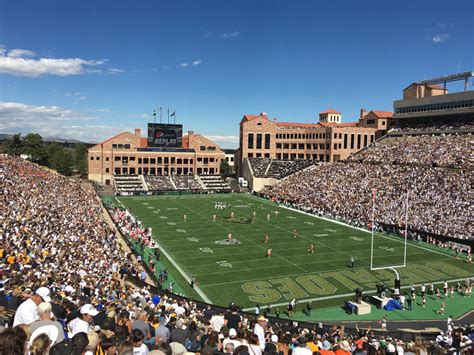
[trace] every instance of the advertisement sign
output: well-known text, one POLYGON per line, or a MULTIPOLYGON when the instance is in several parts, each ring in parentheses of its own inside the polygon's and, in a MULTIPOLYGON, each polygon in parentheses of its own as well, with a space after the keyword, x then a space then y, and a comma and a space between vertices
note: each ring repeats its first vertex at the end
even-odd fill
POLYGON ((178 124, 160 124, 148 123, 148 147, 171 147, 180 148, 182 145, 182 125, 178 124))

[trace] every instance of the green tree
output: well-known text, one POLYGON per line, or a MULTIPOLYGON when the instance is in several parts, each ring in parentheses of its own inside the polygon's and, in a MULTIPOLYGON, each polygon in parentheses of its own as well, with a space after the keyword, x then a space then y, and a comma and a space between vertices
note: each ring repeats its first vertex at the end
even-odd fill
POLYGON ((79 172, 82 178, 83 177, 87 177, 87 151, 88 147, 87 144, 83 143, 78 143, 80 144, 75 144, 73 148, 74 150, 74 169, 79 172))
POLYGON ((233 170, 231 166, 229 165, 227 161, 223 159, 220 164, 220 176, 225 179, 228 177, 234 176, 233 175, 233 170))
POLYGON ((30 133, 23 139, 23 152, 31 157, 32 161, 43 165, 47 165, 47 156, 46 152, 45 145, 42 138, 39 134, 30 133))
POLYGON ((18 156, 22 154, 23 152, 23 143, 21 139, 21 135, 19 132, 18 134, 14 134, 12 137, 7 139, 4 144, 4 149, 6 153, 14 156, 18 156))

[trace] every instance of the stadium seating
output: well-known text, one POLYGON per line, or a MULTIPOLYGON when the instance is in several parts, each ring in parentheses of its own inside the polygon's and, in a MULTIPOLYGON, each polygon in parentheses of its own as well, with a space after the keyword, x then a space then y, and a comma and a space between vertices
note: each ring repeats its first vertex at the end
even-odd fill
POLYGON ((170 176, 163 175, 161 176, 157 176, 149 175, 144 177, 149 190, 152 191, 172 191, 177 189, 172 180, 170 176))
POLYGON ((473 161, 470 159, 473 137, 469 134, 433 135, 410 135, 406 134, 402 136, 390 136, 374 144, 369 148, 350 156, 349 161, 365 163, 401 164, 405 164, 459 168, 472 168, 473 161))
POLYGON ((206 190, 212 191, 215 192, 230 192, 231 190, 230 186, 223 178, 219 176, 207 175, 200 175, 199 178, 204 185, 206 190))
POLYGON ((119 195, 131 194, 145 191, 146 189, 140 176, 132 175, 115 175, 114 178, 115 192, 119 195))
POLYGON ((195 191, 198 190, 202 190, 202 188, 200 184, 196 180, 194 176, 180 175, 172 175, 171 178, 172 179, 177 190, 191 190, 195 191))
POLYGON ((404 220, 406 195, 409 191, 410 207, 409 229, 413 233, 421 232, 462 239, 473 239, 469 213, 470 200, 469 187, 472 180, 471 135, 450 135, 448 136, 425 136, 394 138, 389 137, 377 142, 359 153, 352 156, 349 162, 330 163, 295 174, 276 186, 267 188, 262 192, 270 198, 316 214, 341 219, 350 224, 363 227, 367 227, 371 221, 372 190, 377 190, 376 223, 379 229, 402 225, 404 220))
POLYGON ((253 173, 255 177, 269 178, 282 179, 296 172, 306 168, 314 164, 315 162, 311 160, 279 160, 267 158, 247 158, 252 168, 253 173))

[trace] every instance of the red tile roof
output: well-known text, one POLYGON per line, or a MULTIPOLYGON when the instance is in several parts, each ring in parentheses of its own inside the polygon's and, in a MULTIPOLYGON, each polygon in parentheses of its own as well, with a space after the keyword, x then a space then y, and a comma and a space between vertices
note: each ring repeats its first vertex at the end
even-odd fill
POLYGON ((141 137, 140 140, 140 148, 147 148, 148 144, 148 139, 145 137, 141 137))
POLYGON ((287 122, 275 122, 277 126, 292 127, 304 127, 308 128, 313 127, 318 127, 320 126, 319 123, 305 123, 287 122))
POLYGON ((371 112, 376 116, 380 118, 393 118, 393 112, 386 111, 382 111, 372 110, 371 112))
POLYGON ((259 118, 263 118, 263 119, 268 121, 269 120, 267 116, 268 115, 251 115, 247 114, 243 116, 243 119, 247 121, 255 120, 255 119, 259 118))
POLYGON ((336 123, 338 122, 319 122, 318 125, 325 127, 353 127, 358 126, 358 122, 336 123))
POLYGON ((338 112, 335 110, 331 108, 329 108, 319 114, 326 114, 331 113, 336 114, 340 114, 342 113, 338 112))
POLYGON ((426 88, 427 87, 431 89, 436 89, 443 90, 443 87, 439 86, 441 85, 431 84, 426 84, 426 88))

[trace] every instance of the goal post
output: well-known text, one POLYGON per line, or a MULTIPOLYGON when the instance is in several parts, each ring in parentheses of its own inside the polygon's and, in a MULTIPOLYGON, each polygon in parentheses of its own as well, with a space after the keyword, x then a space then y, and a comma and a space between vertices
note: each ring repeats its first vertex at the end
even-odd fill
POLYGON ((407 248, 408 226, 408 221, 409 199, 409 193, 407 190, 405 205, 405 223, 404 238, 403 259, 403 263, 398 265, 374 266, 374 249, 375 227, 375 218, 376 204, 377 192, 374 188, 372 191, 372 212, 371 235, 371 242, 370 265, 370 271, 379 270, 384 270, 388 269, 393 271, 396 275, 396 279, 395 283, 396 287, 400 288, 400 278, 399 273, 396 269, 406 267, 407 261, 407 248))

